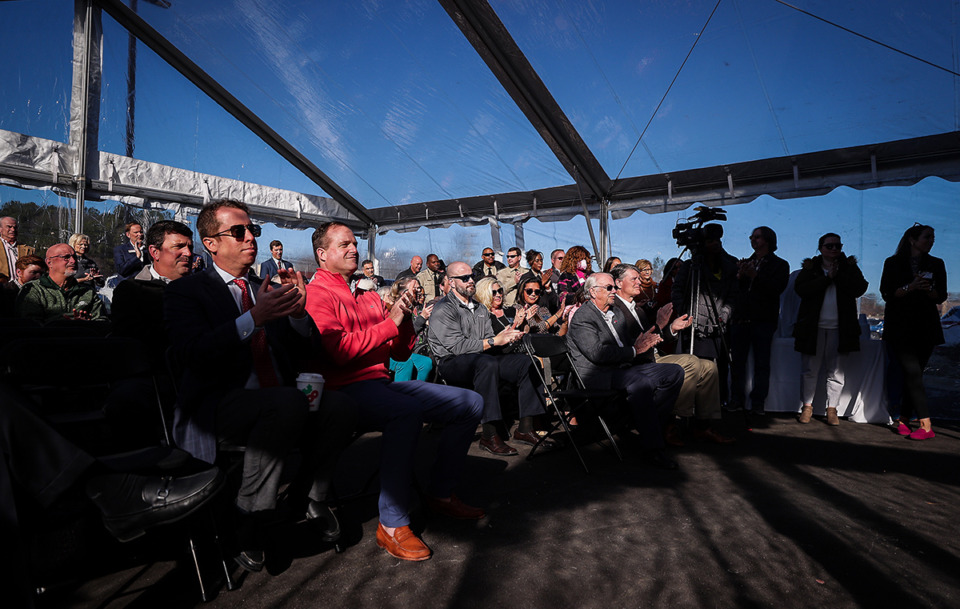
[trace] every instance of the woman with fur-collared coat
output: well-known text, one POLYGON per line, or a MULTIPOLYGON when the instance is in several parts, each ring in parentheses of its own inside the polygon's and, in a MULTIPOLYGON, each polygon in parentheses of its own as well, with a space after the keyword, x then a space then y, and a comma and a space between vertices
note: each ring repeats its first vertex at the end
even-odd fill
POLYGON ((866 291, 868 285, 854 257, 847 257, 842 251, 841 239, 836 233, 828 233, 820 237, 818 244, 820 255, 804 261, 800 272, 795 280, 794 289, 801 298, 797 322, 794 328, 795 350, 802 354, 802 408, 798 422, 809 423, 813 414, 812 404, 821 370, 825 368, 827 376, 827 424, 839 425, 838 408, 844 381, 844 355, 859 350, 860 327, 858 321, 857 299, 866 291))

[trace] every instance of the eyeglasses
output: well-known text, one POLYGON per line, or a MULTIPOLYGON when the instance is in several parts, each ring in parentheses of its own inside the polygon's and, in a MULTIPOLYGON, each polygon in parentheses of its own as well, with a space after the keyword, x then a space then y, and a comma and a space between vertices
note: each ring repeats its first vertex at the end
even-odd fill
POLYGON ((519 257, 519 254, 509 254, 508 253, 507 258, 515 258, 519 257))
POLYGON ((486 252, 482 253, 483 258, 484 257, 494 256, 494 252, 486 252))
POLYGON ((533 289, 525 289, 524 292, 527 295, 540 295, 542 291, 541 290, 533 289))
POLYGON ((250 232, 254 238, 260 237, 262 230, 259 225, 250 224, 244 225, 239 223, 238 225, 234 225, 223 231, 209 236, 212 237, 216 237, 223 236, 228 234, 238 241, 242 241, 246 234, 246 230, 250 232))
POLYGON ((843 244, 841 243, 836 242, 832 242, 830 243, 825 243, 823 244, 823 248, 830 250, 842 250, 843 244))
POLYGON ((604 289, 609 292, 614 291, 615 287, 612 285, 596 285, 598 286, 593 286, 594 289, 604 289))
POLYGON ((78 256, 74 254, 55 255, 49 256, 47 258, 58 258, 66 262, 70 260, 74 260, 78 259, 78 256))
POLYGON ((652 274, 653 269, 651 268, 645 268, 640 270, 640 273, 646 273, 651 272, 652 274))
POLYGON ((494 295, 501 295, 501 297, 504 293, 504 289, 502 287, 494 290, 491 290, 491 294, 494 295))
POLYGON ((472 280, 473 278, 472 274, 465 274, 467 275, 454 276, 450 275, 448 279, 455 280, 459 280, 465 283, 466 283, 472 280))

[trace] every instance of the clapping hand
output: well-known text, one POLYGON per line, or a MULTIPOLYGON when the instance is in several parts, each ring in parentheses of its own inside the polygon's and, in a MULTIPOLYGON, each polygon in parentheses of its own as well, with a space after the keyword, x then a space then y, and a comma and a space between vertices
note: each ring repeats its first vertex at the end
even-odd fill
POLYGON ((658 344, 663 341, 660 335, 656 333, 656 327, 651 327, 637 338, 633 346, 637 354, 644 353, 658 344))

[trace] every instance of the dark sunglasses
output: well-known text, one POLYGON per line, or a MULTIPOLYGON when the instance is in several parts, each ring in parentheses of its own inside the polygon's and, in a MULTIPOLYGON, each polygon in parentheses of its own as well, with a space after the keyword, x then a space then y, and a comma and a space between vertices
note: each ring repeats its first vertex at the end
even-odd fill
POLYGON ((609 292, 616 290, 614 289, 616 288, 612 285, 608 285, 602 286, 597 285, 599 286, 594 286, 594 288, 604 289, 609 292))
POLYGON ((501 295, 501 297, 504 293, 504 289, 502 288, 497 288, 499 289, 491 290, 491 294, 494 295, 501 295))
POLYGON ((245 225, 240 224, 234 225, 225 230, 209 236, 214 237, 224 236, 228 234, 238 241, 242 241, 244 238, 247 230, 249 230, 253 237, 256 238, 260 237, 262 230, 259 225, 249 224, 245 225))
POLYGON ((465 274, 467 275, 455 276, 451 276, 453 275, 447 276, 452 280, 459 280, 465 283, 466 283, 473 279, 473 278, 472 274, 465 274))
POLYGON ((515 258, 519 257, 519 254, 509 254, 508 253, 507 258, 515 258))
POLYGON ((494 256, 494 252, 486 252, 482 253, 482 255, 483 257, 494 256))
POLYGON ((533 289, 526 289, 525 288, 524 293, 528 295, 540 295, 542 291, 541 290, 533 289))
POLYGON ((825 249, 832 250, 841 250, 844 244, 840 243, 824 243, 823 246, 825 249))

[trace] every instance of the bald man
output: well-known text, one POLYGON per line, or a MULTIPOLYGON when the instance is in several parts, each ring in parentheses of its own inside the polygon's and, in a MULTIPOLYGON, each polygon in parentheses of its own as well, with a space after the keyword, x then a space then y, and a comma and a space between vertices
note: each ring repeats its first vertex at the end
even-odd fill
POLYGON ((396 278, 396 282, 405 277, 416 277, 418 273, 422 270, 423 264, 423 259, 419 256, 415 256, 411 259, 409 268, 400 272, 396 278))
POLYGON ((64 242, 52 246, 46 251, 45 260, 49 270, 48 274, 23 286, 17 297, 15 308, 17 316, 46 323, 62 319, 85 320, 107 320, 105 309, 92 286, 85 283, 81 284, 75 278, 77 271, 77 257, 73 248, 64 242))

